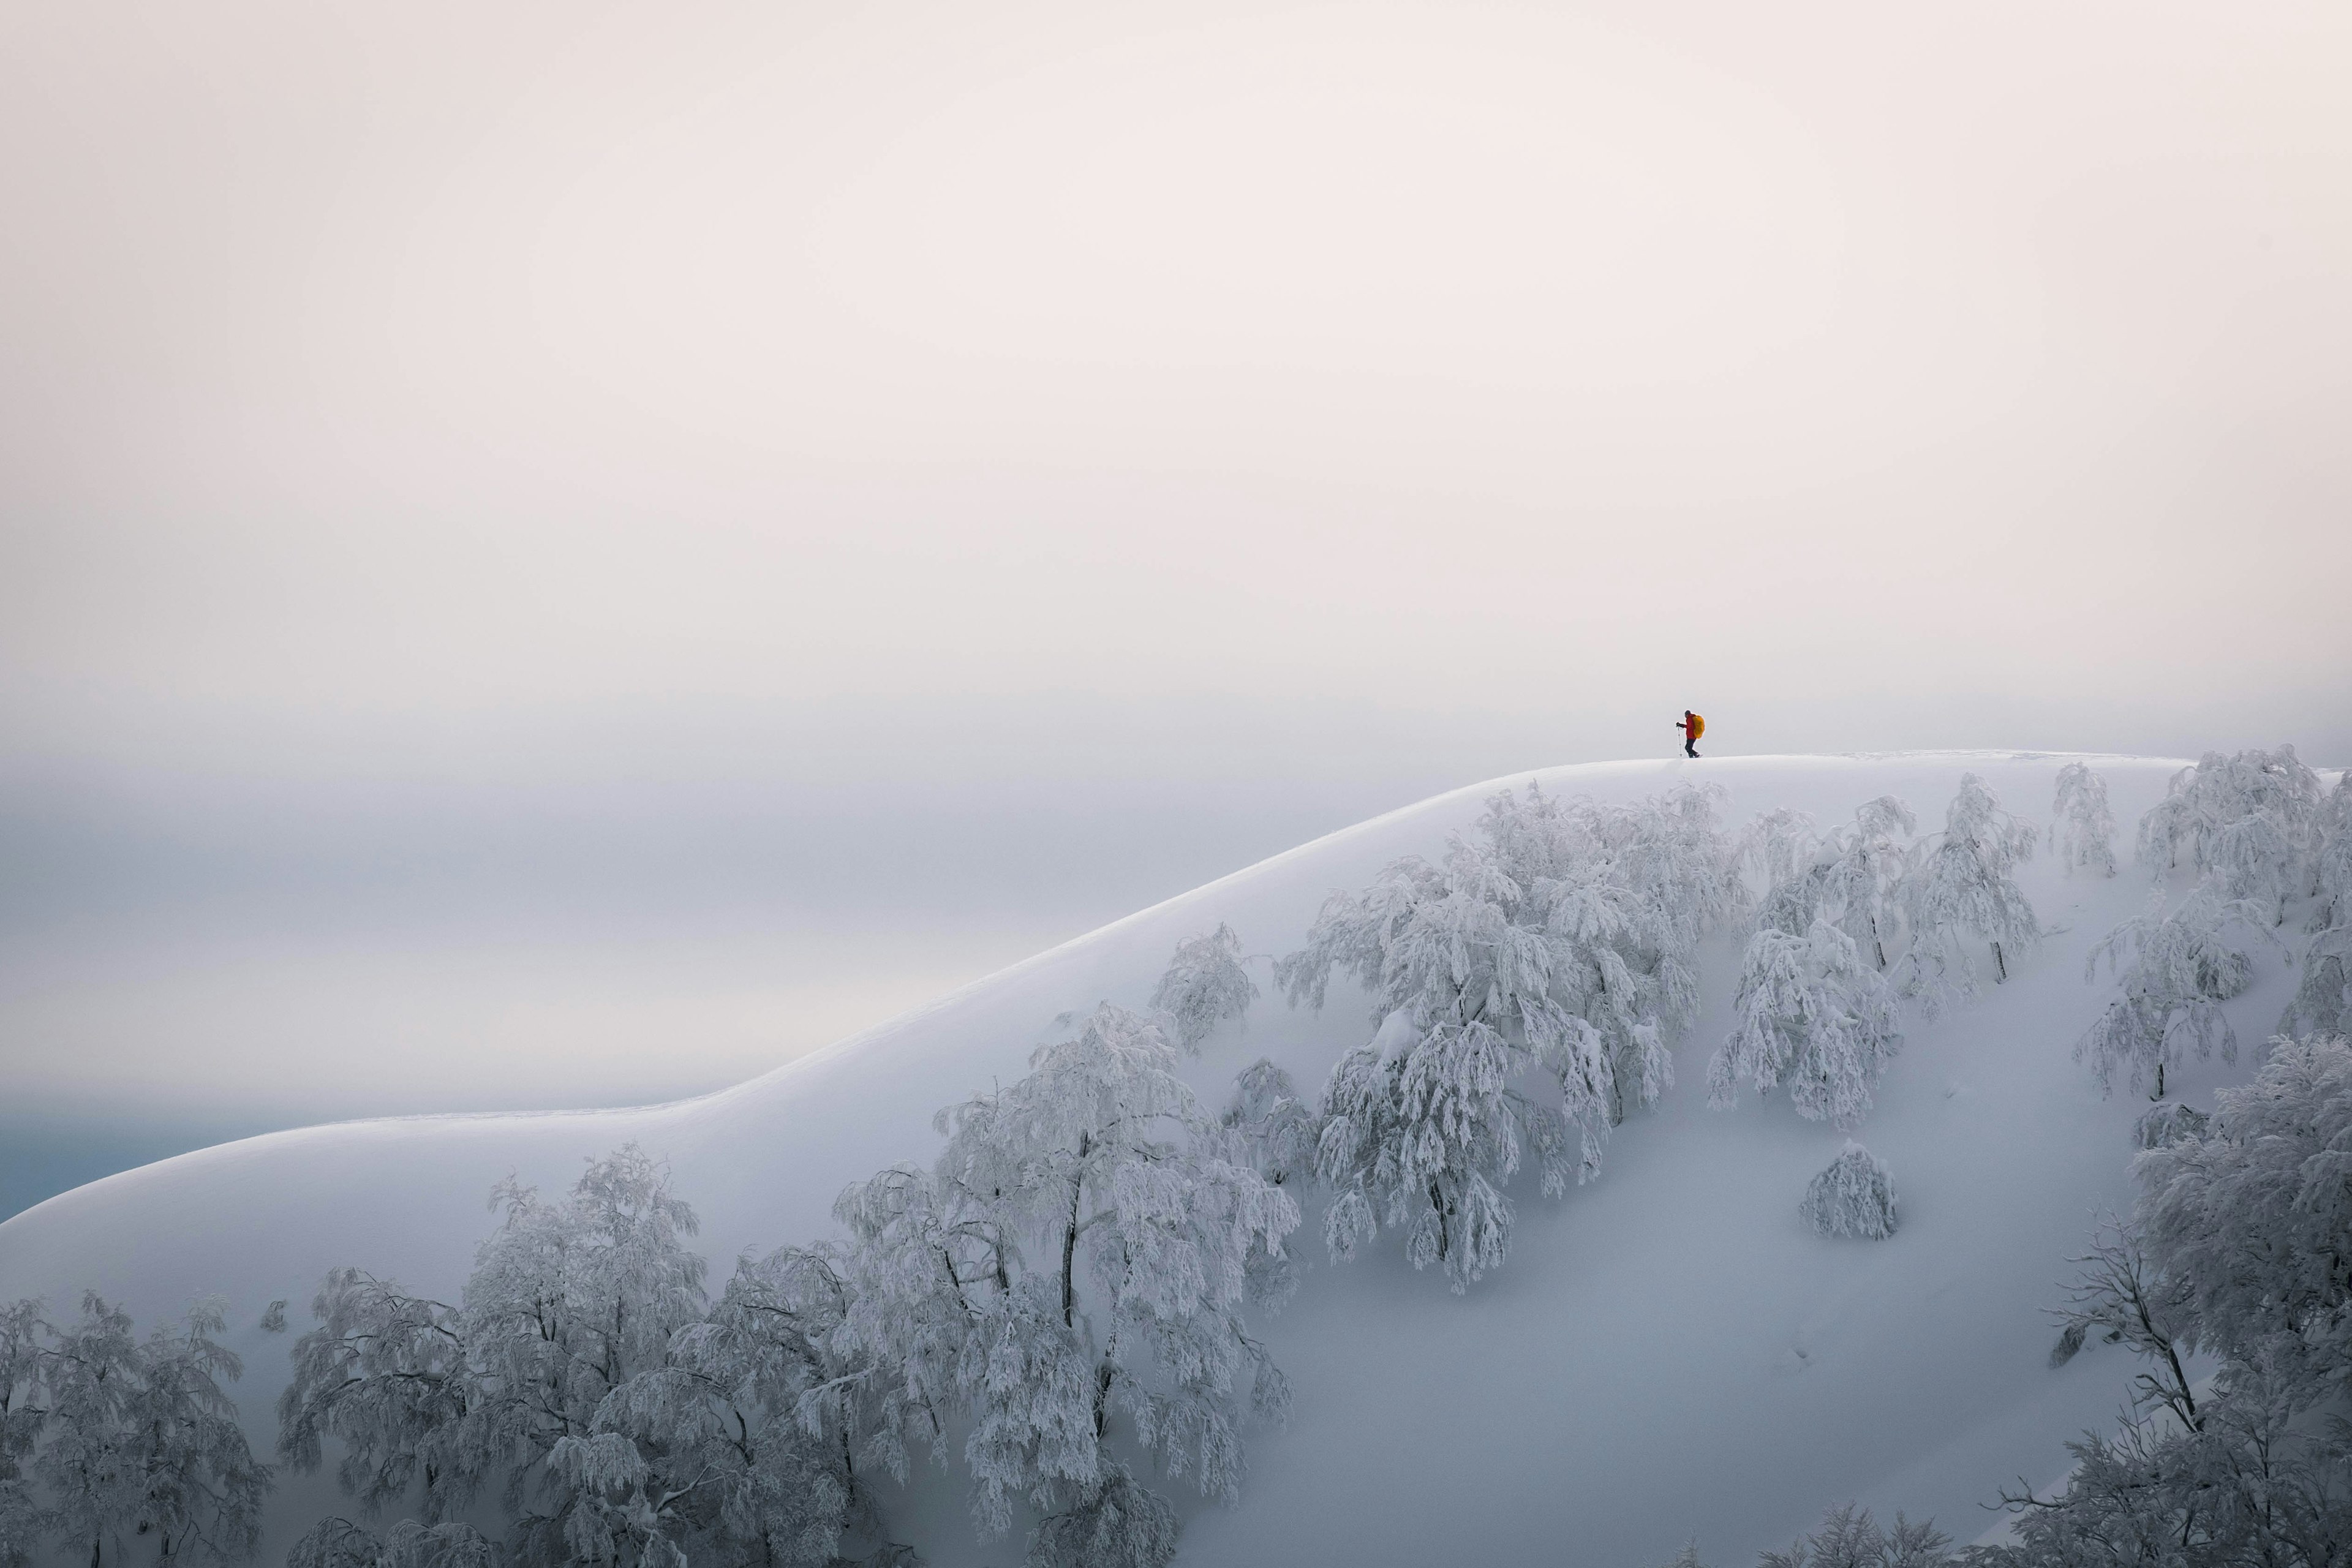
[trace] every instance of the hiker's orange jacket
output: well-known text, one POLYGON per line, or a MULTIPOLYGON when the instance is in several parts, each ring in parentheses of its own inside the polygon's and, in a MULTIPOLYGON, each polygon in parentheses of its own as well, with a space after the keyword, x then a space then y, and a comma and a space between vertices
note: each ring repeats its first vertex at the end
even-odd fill
POLYGON ((1705 721, 1703 717, 1694 712, 1686 712, 1686 724, 1679 724, 1675 727, 1686 729, 1688 739, 1694 742, 1704 734, 1705 721))

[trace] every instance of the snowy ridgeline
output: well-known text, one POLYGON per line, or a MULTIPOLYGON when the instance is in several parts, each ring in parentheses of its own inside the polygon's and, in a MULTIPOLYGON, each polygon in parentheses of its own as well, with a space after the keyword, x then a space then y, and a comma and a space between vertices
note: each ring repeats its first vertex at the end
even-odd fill
MULTIPOLYGON (((1165 1563, 1183 1517, 1160 1486, 1229 1503, 1241 1494, 1246 1432, 1286 1415, 1292 1393, 1257 1327, 1296 1288, 1289 1239, 1312 1207, 1335 1263, 1396 1232, 1403 1258, 1464 1293, 1509 1260, 1520 1219, 1510 1189, 1528 1159, 1548 1197, 1599 1175, 1613 1131, 1673 1086, 1673 1048, 1700 1013, 1697 947, 1714 931, 1746 932, 1728 1032, 1707 1068, 1710 1104, 1782 1090, 1800 1117, 1851 1127, 1868 1114, 1909 1009, 1928 1019, 1996 984, 2046 934, 2016 877, 2039 839, 1969 773, 1933 834, 1889 795, 1827 831, 1786 810, 1729 833, 1714 794, 1687 786, 1628 805, 1504 791, 1439 861, 1398 858, 1360 891, 1335 894, 1273 975, 1292 1006, 1320 1010, 1337 973, 1372 998, 1371 1032, 1308 1097, 1271 1060, 1246 1067, 1221 1114, 1206 1109, 1181 1068, 1261 996, 1229 925, 1181 942, 1143 1014, 1105 1003, 1034 1053, 1027 1077, 940 1111, 940 1154, 851 1184, 835 1206, 838 1235, 742 1261, 713 1303, 690 1210, 662 1165, 632 1146, 596 1162, 561 1200, 510 1184, 495 1196, 503 1216, 457 1303, 423 1299, 356 1266, 329 1275, 278 1406, 281 1470, 331 1470, 352 1506, 306 1531, 289 1563, 915 1562, 890 1511, 919 1462, 959 1473, 980 1535, 1022 1534, 1031 1563, 1165 1563)), ((96 1298, 58 1326, 27 1302, 0 1322, 0 1564, 48 1546, 103 1563, 151 1536, 175 1556, 229 1560, 252 1547, 270 1479, 247 1449, 220 1384, 237 1373, 213 1310, 145 1342, 96 1298)), ((2101 1081, 2145 1079, 2235 1042, 2215 1008, 2248 984, 2250 955, 2305 909, 2308 952, 2289 1024, 2340 1027, 2352 886, 2346 784, 2329 793, 2285 751, 2207 760, 2182 773, 2140 828, 2142 860, 2197 879, 2179 908, 2129 921, 2090 955, 2120 963, 2116 1000, 2078 1047, 2101 1081)), ((1882 1240, 1896 1229, 1893 1173, 1853 1143, 1790 1206, 1822 1234, 1882 1240)), ((2072 873, 2115 874, 2105 783, 2078 763, 2059 771, 2051 841, 2072 873)), ((1941 1539, 1843 1513, 1798 1553, 1802 1562, 1940 1561, 1941 1539)), ((2164 1103, 2141 1122, 2150 1161, 2231 1147, 2248 1123, 2225 1102, 2218 1121, 2164 1103)), ((2194 1225, 2173 1219, 2163 1252, 2132 1239, 2133 1289, 2189 1290, 2194 1225)), ((2346 1080, 2317 1047, 2275 1055, 2316 1085, 2280 1116, 2320 1126, 2346 1080)), ((2221 1329, 2163 1306, 2164 1343, 2237 1354, 2221 1329)), ((2297 1311, 2346 1313, 2342 1279, 2302 1282, 2297 1311)), ((2069 1323, 2110 1325, 2111 1268, 2069 1323)), ((2279 1409, 2294 1417, 2319 1373, 2303 1366, 2279 1409)))

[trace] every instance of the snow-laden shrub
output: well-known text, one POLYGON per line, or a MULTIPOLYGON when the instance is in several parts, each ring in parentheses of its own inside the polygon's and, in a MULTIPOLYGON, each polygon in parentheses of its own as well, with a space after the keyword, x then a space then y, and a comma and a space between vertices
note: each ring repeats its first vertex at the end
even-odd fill
POLYGON ((1851 1236, 1870 1239, 1889 1238, 1896 1229, 1896 1201, 1891 1170, 1860 1144, 1850 1141, 1836 1160, 1812 1178, 1800 1209, 1810 1226, 1823 1237, 1851 1236))
POLYGON ((2133 1090, 2152 1078, 2154 1099, 2163 1098, 2167 1067, 2179 1065, 2189 1053, 2208 1059, 2218 1047, 2224 1061, 2235 1061, 2238 1041, 2220 1005, 2243 993, 2251 983, 2253 966, 2245 952, 2224 939, 2232 928, 2271 942, 2266 913, 2251 900, 2221 899, 2210 884, 2200 886, 2175 911, 2164 914, 2160 894, 2151 910, 2121 925, 2090 950, 2084 980, 2094 979, 2103 956, 2113 973, 2128 949, 2134 959, 2121 973, 2121 994, 2075 1044, 2075 1059, 2088 1060, 2105 1094, 2120 1068, 2133 1090))
POLYGON ((2056 777, 2051 841, 2071 876, 2078 868, 2106 878, 2116 875, 2116 862, 2112 843, 2116 826, 2109 803, 2105 780, 2083 763, 2074 761, 2063 767, 2056 777))
POLYGON ((2036 942, 2042 934, 2036 915, 2011 873, 2034 850, 2039 833, 2001 808, 1994 793, 1977 774, 1966 773, 1948 811, 1945 829, 1916 845, 1899 893, 1913 939, 1904 962, 1901 986, 1906 994, 1918 996, 1932 1017, 1950 996, 1972 996, 1976 988, 1975 968, 1963 942, 1969 936, 1989 944, 1998 982, 2007 979, 2007 957, 2036 942))
POLYGON ((2143 1113, 2135 1122, 2134 1134, 2137 1147, 2142 1150, 2160 1148, 2186 1138, 2196 1139, 2205 1136, 2210 1124, 2210 1116, 2179 1101, 2162 1101, 2143 1113))
POLYGON ((1239 939, 1229 925, 1221 922, 1213 932, 1181 941, 1151 998, 1151 1006, 1169 1020, 1174 1042, 1187 1054, 1198 1056, 1202 1043, 1226 1019, 1240 1019, 1261 993, 1242 966, 1239 939))

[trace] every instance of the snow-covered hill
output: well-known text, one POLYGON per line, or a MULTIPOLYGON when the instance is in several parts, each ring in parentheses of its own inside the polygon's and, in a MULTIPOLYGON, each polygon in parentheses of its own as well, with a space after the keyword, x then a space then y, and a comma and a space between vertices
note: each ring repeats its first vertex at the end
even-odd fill
MULTIPOLYGON (((1738 949, 1723 937, 1703 950, 1704 1014, 1676 1052, 1677 1087, 1617 1132, 1601 1181, 1551 1203, 1520 1182, 1521 1226, 1508 1265, 1457 1299, 1435 1272, 1415 1274, 1388 1237, 1354 1264, 1328 1265, 1310 1224, 1293 1245, 1312 1264, 1297 1299, 1265 1330, 1297 1392, 1295 1422, 1254 1442, 1246 1497, 1234 1510, 1188 1501, 1181 1562, 1217 1564, 1537 1563, 1623 1568, 1663 1561, 1695 1532, 1713 1563, 1741 1563, 1846 1498, 1935 1516, 1963 1541, 1993 1522, 1979 1506, 2020 1473, 2042 1482, 2063 1470, 2062 1441, 2115 1414, 2132 1367, 2111 1352, 2049 1370, 2050 1305, 2101 1210, 2126 1205, 2134 1097, 2105 1100, 2070 1047, 2112 994, 2082 976, 2086 949, 2147 900, 2144 875, 2070 879, 2044 854, 2021 878, 2053 936, 2004 984, 1929 1025, 1916 1018, 1859 1135, 1895 1172, 1904 1227, 1886 1243, 1822 1240, 1801 1223, 1798 1200, 1847 1135, 1772 1101, 1707 1110, 1704 1062, 1725 1034, 1738 949)), ((0 1224, 0 1300, 41 1294, 61 1307, 92 1287, 151 1323, 220 1291, 248 1373, 236 1390, 257 1452, 268 1453, 287 1343, 256 1326, 269 1300, 289 1298, 296 1329, 324 1271, 349 1262, 453 1300, 491 1222, 484 1197, 508 1172, 554 1187, 628 1139, 668 1158, 720 1279, 739 1252, 829 1235, 835 1194, 887 1163, 931 1157, 937 1108, 1021 1073, 1058 1015, 1108 999, 1141 1007, 1177 941, 1229 921, 1253 955, 1293 951, 1329 891, 1360 887, 1398 855, 1435 852, 1504 784, 1629 801, 1689 778, 1723 786, 1731 826, 1779 806, 1836 823, 1870 797, 1894 793, 1937 826, 1964 770, 1985 777, 2012 812, 2045 822, 2061 756, 1913 753, 1625 763, 1563 768, 1471 786, 1338 833, 1129 918, 732 1090, 674 1105, 604 1112, 408 1119, 319 1127, 216 1147, 91 1184, 0 1224)), ((1370 1028, 1362 997, 1340 981, 1321 1015, 1286 1010, 1270 984, 1242 1028, 1220 1031, 1185 1073, 1213 1105, 1249 1060, 1269 1055, 1310 1089, 1370 1028)), ((958 1479, 929 1474, 899 1500, 898 1531, 940 1565, 1016 1560, 1019 1542, 972 1540, 958 1479)), ((2179 762, 2098 757, 2125 838, 2179 762)), ((2265 1036, 2291 993, 2288 972, 2268 953, 2231 1014, 2249 1045, 2265 1036)), ((324 1480, 281 1483, 263 1560, 337 1502, 324 1480)), ((2197 1103, 2245 1063, 2179 1074, 2174 1092, 2197 1103)))

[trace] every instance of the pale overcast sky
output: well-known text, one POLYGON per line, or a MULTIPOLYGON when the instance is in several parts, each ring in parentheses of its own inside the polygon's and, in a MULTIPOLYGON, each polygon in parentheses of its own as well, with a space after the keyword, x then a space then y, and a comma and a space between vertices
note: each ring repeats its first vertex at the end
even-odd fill
POLYGON ((1089 926, 1366 814, 1511 767, 1666 751, 1686 704, 1726 752, 1986 744, 2175 752, 2292 740, 2316 763, 2352 762, 2352 11, 2337 5, 897 4, 89 0, 0 8, 0 1088, 16 1114, 315 1116, 664 1096, 737 1079, 1089 926))

